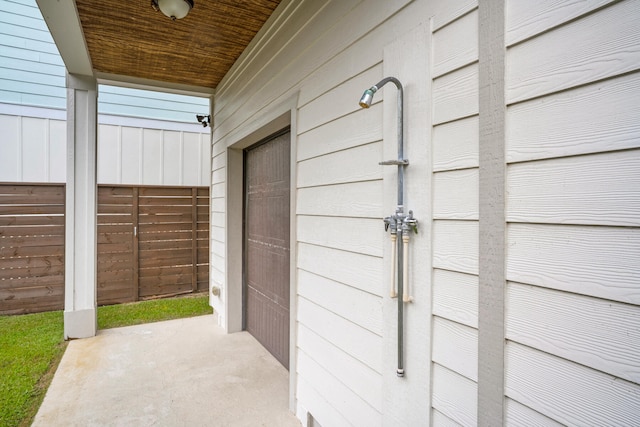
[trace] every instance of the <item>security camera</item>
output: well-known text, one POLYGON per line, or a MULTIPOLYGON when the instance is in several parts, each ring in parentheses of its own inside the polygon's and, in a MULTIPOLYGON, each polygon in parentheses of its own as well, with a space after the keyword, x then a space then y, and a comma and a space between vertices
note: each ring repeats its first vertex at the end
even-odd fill
POLYGON ((196 117, 197 121, 203 125, 203 127, 206 127, 210 125, 211 119, 210 115, 196 115, 196 117))

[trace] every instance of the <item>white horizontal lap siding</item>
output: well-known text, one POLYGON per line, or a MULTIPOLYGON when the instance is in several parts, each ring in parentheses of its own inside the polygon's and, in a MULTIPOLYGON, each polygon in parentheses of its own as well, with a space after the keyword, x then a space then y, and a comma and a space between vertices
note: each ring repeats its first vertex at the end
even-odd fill
POLYGON ((383 159, 383 90, 376 95, 374 105, 366 111, 359 107, 358 100, 364 90, 383 78, 383 49, 398 38, 398 28, 414 29, 425 17, 416 13, 424 4, 402 0, 379 2, 374 8, 367 2, 346 1, 321 3, 309 1, 291 2, 287 15, 277 17, 277 27, 266 29, 265 39, 257 39, 252 54, 241 58, 216 90, 214 142, 228 146, 240 141, 248 130, 275 106, 297 93, 298 99, 294 130, 296 182, 296 242, 298 350, 296 394, 301 407, 306 408, 321 425, 380 425, 382 421, 383 324, 382 317, 384 231, 382 226, 384 190, 383 169, 378 163, 383 159))
POLYGON ((640 366, 637 361, 640 350, 640 311, 637 306, 527 285, 508 283, 506 297, 506 338, 577 362, 632 382, 640 383, 640 366))
POLYGON ((174 94, 101 85, 99 89, 100 93, 99 104, 100 113, 124 116, 156 119, 157 120, 176 121, 196 124, 196 114, 205 115, 209 114, 209 99, 183 96, 174 94))
MULTIPOLYGON (((379 78, 380 68, 374 69, 323 93, 298 110, 298 129, 299 133, 297 181, 298 195, 296 203, 298 252, 298 318, 299 324, 298 347, 298 374, 351 425, 381 425, 382 388, 381 383, 382 306, 380 277, 368 277, 381 268, 382 235, 379 231, 382 201, 381 145, 379 141, 382 129, 379 122, 382 109, 376 104, 370 114, 357 114, 357 92, 379 78), (367 352, 366 356, 350 346, 351 339, 367 352), (327 323, 335 326, 331 331, 325 327, 327 323), (368 264, 374 268, 367 271, 368 264)), ((324 411, 314 412, 315 403, 305 402, 312 414, 322 423, 324 411)))
MULTIPOLYGON (((308 131, 359 110, 361 110, 357 102, 364 88, 370 87, 373 83, 378 81, 381 77, 382 67, 379 65, 363 72, 355 77, 324 93, 319 97, 307 104, 301 107, 298 111, 298 130, 301 134, 308 131)), ((379 102, 381 98, 374 100, 379 102)))
POLYGON ((510 398, 506 397, 505 400, 505 415, 506 425, 514 427, 529 427, 533 425, 543 427, 560 427, 564 425, 557 422, 510 398))
POLYGON ((310 245, 300 242, 298 246, 298 268, 336 281, 378 296, 382 296, 382 266, 379 258, 367 255, 314 245, 310 245))
POLYGON ((380 231, 380 219, 370 219, 343 217, 341 218, 321 216, 297 216, 297 233, 298 241, 310 244, 378 257, 382 256, 383 235, 380 231))
POLYGON ((452 221, 438 220, 434 221, 433 234, 433 268, 478 275, 478 221, 452 221))
MULTIPOLYGON (((381 407, 383 390, 379 387, 380 374, 354 357, 348 354, 311 330, 300 324, 299 328, 298 345, 311 359, 327 371, 335 371, 331 374, 336 377, 340 383, 357 395, 373 409, 381 407)), ((303 366, 298 371, 304 371, 303 366)))
MULTIPOLYGON (((249 120, 251 116, 262 110, 276 99, 283 99, 299 89, 301 97, 301 106, 325 92, 381 61, 382 47, 394 38, 394 33, 388 29, 399 22, 412 22, 412 27, 421 18, 404 12, 395 14, 409 2, 405 0, 386 1, 374 7, 354 0, 346 0, 318 8, 318 3, 307 2, 296 2, 293 13, 280 21, 277 33, 270 39, 265 37, 265 43, 271 43, 275 50, 262 48, 251 60, 241 58, 217 89, 215 106, 216 130, 221 138, 236 129, 239 123, 249 120), (368 44, 369 54, 359 48, 359 42, 368 44), (324 74, 321 85, 315 84, 319 73, 324 74), (334 59, 338 65, 333 67, 326 66, 334 59), (349 61, 340 61, 337 55, 343 55, 349 61), (355 57, 363 60, 351 60, 355 57)), ((360 86, 352 95, 356 102, 350 102, 354 110, 358 108, 357 101, 363 90, 360 86)), ((373 83, 367 82, 365 88, 373 83)))
POLYGON ((432 404, 433 408, 460 425, 469 427, 477 425, 477 383, 463 376, 436 363, 433 367, 432 379, 433 383, 432 404))
POLYGON ((458 427, 462 425, 456 422, 439 411, 433 408, 432 412, 431 425, 434 427, 458 427))
POLYGON ((463 376, 477 383, 478 375, 478 365, 477 361, 478 353, 478 333, 477 329, 436 316, 433 323, 433 343, 432 358, 433 362, 446 367, 463 376))
POLYGON ((433 276, 433 314, 440 317, 451 320, 477 329, 478 321, 478 286, 479 280, 477 275, 473 274, 468 274, 442 269, 434 269, 433 276))
POLYGON ((299 323, 340 350, 346 353, 379 374, 382 369, 382 351, 381 346, 382 336, 356 324, 349 319, 341 316, 299 295, 298 300, 298 319, 299 323))
POLYGON ((640 289, 637 284, 640 277, 640 140, 638 124, 640 120, 640 38, 637 25, 640 15, 637 1, 591 0, 567 4, 511 1, 507 11, 507 57, 506 88, 508 103, 506 118, 507 198, 507 242, 505 311, 506 355, 506 419, 512 424, 634 425, 640 423, 640 289))
MULTIPOLYGON (((380 125, 374 126, 375 134, 369 131, 345 138, 336 138, 340 128, 336 123, 355 120, 356 113, 337 120, 334 115, 342 113, 326 106, 336 101, 333 97, 342 93, 335 91, 319 98, 309 107, 321 104, 327 124, 313 125, 314 129, 301 135, 301 149, 298 155, 306 159, 298 162, 298 181, 299 193, 296 210, 304 215, 297 216, 298 264, 298 319, 300 323, 298 339, 298 374, 352 425, 376 425, 381 423, 380 409, 382 404, 381 387, 381 278, 382 235, 379 231, 379 213, 381 209, 381 197, 380 142, 370 143, 379 138, 380 125), (352 347, 350 342, 359 342, 358 350, 352 347), (359 195, 362 189, 369 190, 359 195)), ((312 412, 319 420, 324 416, 323 412, 312 412)), ((354 123, 350 130, 359 128, 354 123)))
POLYGON ((638 305, 640 301, 640 289, 638 285, 640 262, 640 228, 527 224, 511 223, 508 228, 509 255, 507 261, 507 280, 529 284, 638 305))
POLYGON ((478 65, 477 62, 437 78, 433 82, 433 120, 435 125, 445 123, 478 114, 478 65))
POLYGON ((509 206, 508 221, 544 223, 564 223, 594 225, 629 226, 640 226, 640 150, 632 150, 547 160, 514 164, 509 166, 507 191, 509 195, 509 206))
MULTIPOLYGON (((640 34, 637 23, 638 15, 638 3, 634 0, 620 1, 593 13, 565 24, 510 48, 507 54, 506 93, 509 104, 629 72, 636 70, 640 61, 640 34)), ((559 8, 554 11, 565 22, 572 17, 565 15, 565 9, 559 8)))
POLYGON ((436 28, 432 37, 432 114, 434 125, 432 132, 433 148, 433 264, 432 336, 433 342, 431 358, 433 363, 432 420, 434 425, 475 425, 477 420, 478 338, 478 239, 479 179, 478 174, 479 148, 478 107, 478 15, 477 4, 465 2, 451 5, 449 9, 432 19, 432 28, 436 28))
POLYGON ((325 154, 367 144, 380 138, 382 134, 382 104, 378 102, 373 104, 365 115, 359 110, 333 120, 313 129, 298 135, 297 154, 297 160, 301 161, 309 159, 325 154), (335 138, 338 133, 341 138, 335 138))
POLYGON ((476 115, 471 117, 436 126, 433 129, 432 141, 433 149, 433 163, 434 171, 443 171, 476 167, 477 169, 479 163, 478 156, 479 127, 478 116, 476 115))
POLYGON ((433 78, 477 61, 478 57, 478 46, 477 39, 472 35, 478 35, 478 11, 476 9, 449 24, 433 33, 433 78))
POLYGON ((340 217, 374 218, 378 220, 383 217, 382 205, 379 196, 382 192, 382 184, 379 180, 324 186, 300 188, 297 192, 297 215, 316 215, 340 217), (325 203, 330 199, 332 203, 325 203))
MULTIPOLYGON (((297 362, 298 374, 307 385, 318 395, 327 402, 338 417, 339 421, 334 425, 351 425, 374 426, 381 425, 381 414, 332 374, 336 369, 335 367, 325 368, 314 360, 303 349, 299 349, 297 362)), ((324 411, 317 414, 324 418, 324 411)), ((311 400, 310 407, 316 406, 311 400)))
POLYGON ((568 360, 515 343, 509 342, 506 347, 505 363, 507 368, 505 382, 507 396, 565 425, 595 425, 624 426, 637 425, 640 412, 640 387, 636 384, 586 367, 568 360))
POLYGON ((508 108, 506 133, 507 137, 507 162, 514 162, 636 148, 640 147, 640 110, 637 106, 637 101, 640 97, 640 72, 629 74, 598 82, 513 105, 508 108))
MULTIPOLYGON (((372 276, 381 269, 382 243, 379 215, 382 203, 381 168, 378 163, 381 159, 380 126, 365 114, 357 114, 357 92, 379 78, 380 68, 375 68, 326 92, 299 109, 298 121, 299 141, 297 169, 297 185, 300 193, 297 199, 298 281, 298 373, 349 423, 355 425, 381 425, 382 390, 380 370, 382 322, 381 278, 372 276), (360 343, 367 357, 351 346, 349 340, 360 343), (372 123, 370 129, 358 123, 360 119, 372 123), (326 327, 327 323, 337 326, 330 331, 326 327), (358 194, 361 189, 370 189, 362 194, 358 194), (358 209, 368 217, 358 215, 358 209), (373 360, 368 354, 378 355, 373 360), (308 256, 313 253, 326 255, 308 256)), ((372 117, 378 119, 381 108, 376 105, 372 117)), ((324 413, 313 413, 321 421, 324 413)))
POLYGON ((1 0, 0 6, 0 102, 16 104, 25 104, 53 108, 65 108, 66 104, 65 77, 65 68, 58 54, 57 49, 34 1, 22 4, 1 0))
POLYGON ((478 220, 478 193, 479 179, 477 167, 468 169, 449 171, 443 171, 435 173, 433 180, 433 213, 434 219, 472 220, 478 220))
POLYGON ((357 288, 346 286, 342 283, 304 270, 298 270, 298 292, 300 296, 323 307, 340 316, 382 337, 382 307, 381 300, 378 295, 372 294, 357 288))
POLYGON ((583 15, 603 6, 616 0, 588 0, 577 2, 567 2, 545 1, 528 2, 516 0, 507 0, 506 17, 506 45, 510 46, 518 42, 541 33, 565 22, 583 15))
POLYGON ((311 159, 298 163, 298 188, 328 185, 377 180, 382 179, 382 168, 378 164, 381 160, 381 142, 374 142, 369 144, 346 150, 340 151, 311 159))

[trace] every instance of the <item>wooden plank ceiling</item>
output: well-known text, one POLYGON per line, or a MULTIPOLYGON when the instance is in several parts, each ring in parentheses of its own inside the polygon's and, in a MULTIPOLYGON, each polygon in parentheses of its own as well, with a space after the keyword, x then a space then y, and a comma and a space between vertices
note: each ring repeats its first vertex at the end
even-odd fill
POLYGON ((218 84, 278 5, 281 0, 194 0, 195 6, 184 19, 173 21, 160 12, 154 11, 149 0, 124 1, 120 0, 76 0, 77 9, 94 70, 98 72, 215 89, 218 84))

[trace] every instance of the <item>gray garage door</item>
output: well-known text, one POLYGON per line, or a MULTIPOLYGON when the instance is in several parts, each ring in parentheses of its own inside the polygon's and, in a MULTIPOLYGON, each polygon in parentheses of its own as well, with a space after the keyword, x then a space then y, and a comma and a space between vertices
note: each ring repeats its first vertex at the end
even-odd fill
POLYGON ((290 135, 289 130, 245 151, 245 228, 244 301, 246 330, 250 333, 288 369, 289 363, 289 312, 290 300, 289 296, 290 282, 289 265, 290 247, 290 135))

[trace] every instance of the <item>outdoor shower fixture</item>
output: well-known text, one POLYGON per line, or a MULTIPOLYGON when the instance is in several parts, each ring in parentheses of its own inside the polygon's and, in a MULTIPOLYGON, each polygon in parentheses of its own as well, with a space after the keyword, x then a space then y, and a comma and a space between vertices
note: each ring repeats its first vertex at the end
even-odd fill
POLYGON ((398 304, 397 314, 398 318, 398 341, 397 345, 398 359, 398 364, 396 373, 399 378, 404 376, 403 358, 404 322, 404 304, 412 302, 412 298, 409 293, 408 274, 408 247, 411 231, 417 233, 417 221, 410 210, 405 214, 404 201, 404 168, 409 165, 409 160, 404 158, 403 106, 403 87, 399 80, 394 77, 386 77, 363 93, 359 103, 362 108, 369 108, 377 91, 388 82, 394 83, 398 90, 397 105, 397 135, 398 153, 397 160, 380 161, 379 165, 397 165, 397 206, 394 214, 384 218, 385 231, 390 231, 391 243, 391 255, 392 263, 391 270, 390 293, 391 298, 397 298, 398 304))

